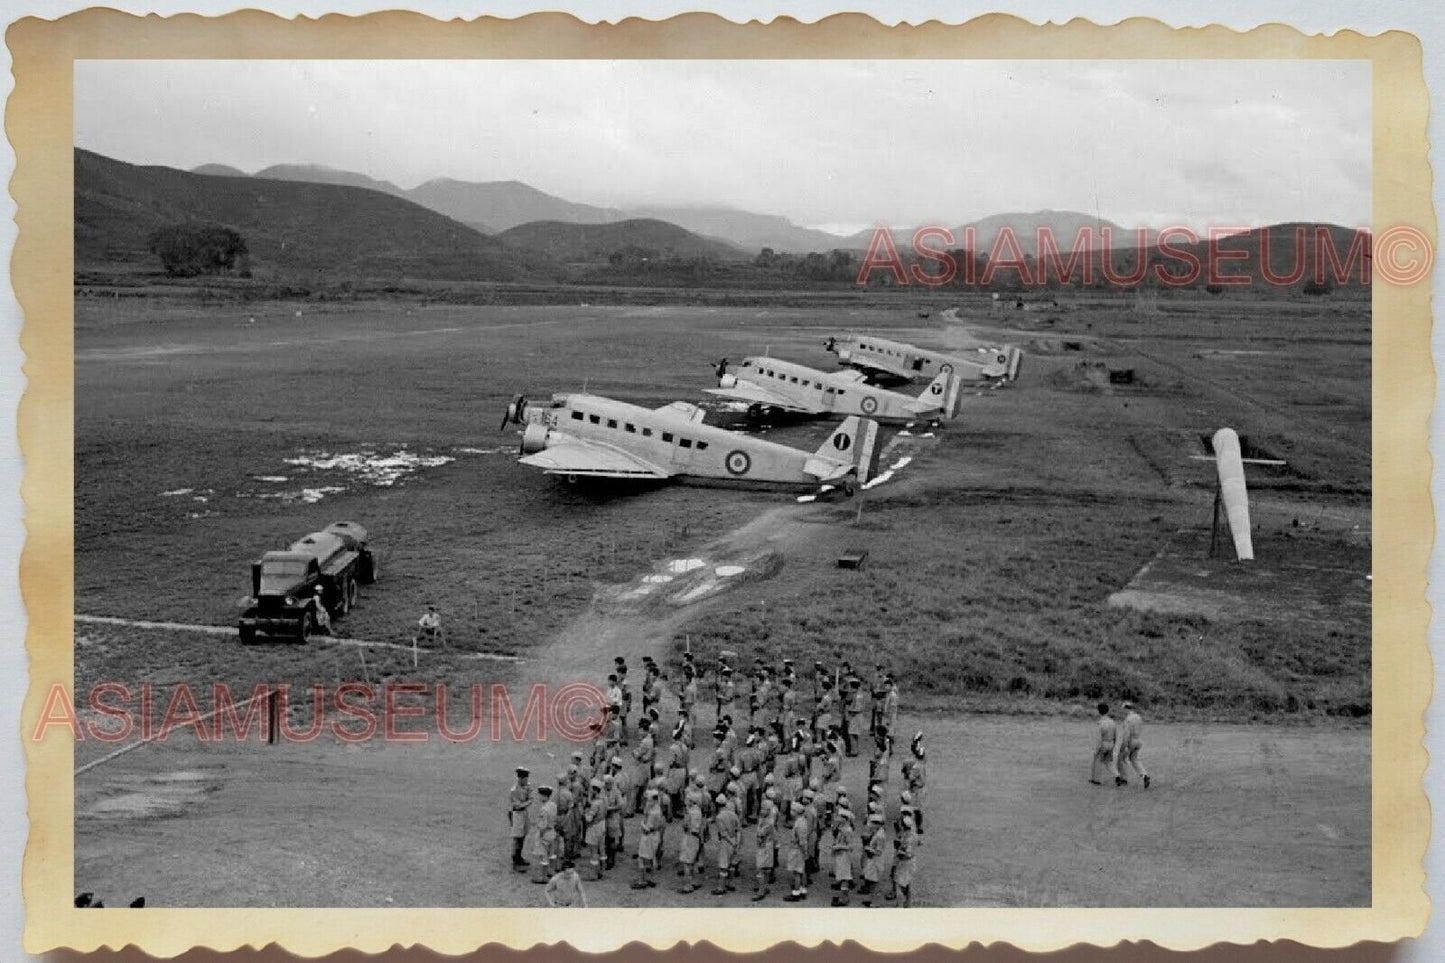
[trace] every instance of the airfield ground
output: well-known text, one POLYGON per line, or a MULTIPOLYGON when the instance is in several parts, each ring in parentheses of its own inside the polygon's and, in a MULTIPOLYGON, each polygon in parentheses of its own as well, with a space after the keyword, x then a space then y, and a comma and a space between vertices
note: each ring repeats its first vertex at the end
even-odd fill
MULTIPOLYGON (((917 899, 925 905, 1357 905, 1369 903, 1369 303, 1198 297, 1136 313, 1129 300, 1083 299, 1002 315, 982 300, 939 302, 927 311, 863 305, 673 307, 428 305, 413 301, 332 304, 81 297, 76 302, 76 606, 78 614, 214 625, 234 623, 254 556, 334 520, 352 517, 371 528, 384 572, 341 628, 353 638, 404 644, 428 600, 444 610, 452 648, 443 653, 334 645, 242 647, 226 636, 118 625, 77 624, 76 692, 100 682, 249 686, 362 681, 597 682, 612 656, 674 658, 684 645, 707 658, 721 646, 765 658, 882 660, 902 675, 906 728, 927 732, 933 805, 917 899), (961 420, 929 438, 923 425, 893 441, 884 465, 913 458, 863 501, 805 504, 780 494, 672 487, 633 493, 566 486, 515 464, 515 435, 496 430, 509 397, 581 389, 650 405, 704 399, 713 360, 764 352, 828 368, 823 338, 846 329, 889 330, 897 338, 945 346, 966 326, 1023 346, 1028 358, 1016 386, 968 393, 961 420), (1255 453, 1287 459, 1287 468, 1251 470, 1259 577, 1242 580, 1237 564, 1206 559, 1213 479, 1197 436, 1233 424, 1255 453), (1147 794, 1088 786, 1089 702, 1128 696, 1145 701, 1155 788, 1147 794), (746 569, 730 583, 643 581, 690 557, 746 569), (867 548, 861 572, 835 568, 838 552, 867 548)), ((77 776, 76 888, 170 905, 493 905, 537 902, 537 889, 506 871, 501 806, 514 764, 530 762, 546 781, 571 746, 555 744, 204 746, 180 738, 126 754, 77 776), (276 820, 295 841, 273 861, 276 820)), ((825 423, 771 427, 767 437, 811 449, 828 434, 825 423)), ((593 900, 626 906, 637 894, 606 882, 593 900)), ((114 747, 78 744, 77 766, 114 747)))

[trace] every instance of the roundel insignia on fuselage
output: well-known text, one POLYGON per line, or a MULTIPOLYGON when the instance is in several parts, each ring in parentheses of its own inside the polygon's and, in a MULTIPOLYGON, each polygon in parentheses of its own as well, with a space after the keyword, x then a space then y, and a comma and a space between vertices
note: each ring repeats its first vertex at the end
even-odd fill
POLYGON ((851 447, 852 439, 850 435, 846 434, 837 434, 833 439, 833 446, 840 451, 846 451, 851 447))
POLYGON ((865 396, 860 403, 860 407, 863 412, 867 414, 873 414, 878 409, 878 402, 876 398, 872 396, 865 396))
POLYGON ((1002 364, 1007 363, 1007 356, 1003 354, 998 354, 996 357, 997 363, 1002 364))
POLYGON ((733 450, 726 455, 724 464, 727 471, 732 474, 739 476, 744 475, 750 470, 751 464, 750 456, 743 450, 733 450))
POLYGON ((941 394, 943 389, 942 384, 935 383, 930 386, 930 392, 935 395, 941 394))

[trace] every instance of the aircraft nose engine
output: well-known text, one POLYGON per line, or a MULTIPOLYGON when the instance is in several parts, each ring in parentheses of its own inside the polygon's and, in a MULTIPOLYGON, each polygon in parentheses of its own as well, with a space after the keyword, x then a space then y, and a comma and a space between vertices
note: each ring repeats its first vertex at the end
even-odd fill
POLYGON ((728 373, 722 375, 719 380, 719 385, 721 388, 728 389, 735 387, 737 383, 737 379, 735 375, 728 373))
POLYGON ((835 350, 836 344, 836 337, 829 337, 825 343, 825 350, 831 352, 835 350))
POLYGON ((543 450, 547 447, 548 438, 550 431, 546 425, 537 423, 528 424, 523 433, 521 443, 521 452, 525 455, 534 454, 543 450))
POLYGON ((527 406, 527 400, 524 394, 516 394, 509 403, 504 411, 504 415, 498 430, 504 429, 508 423, 519 424, 523 422, 527 406))

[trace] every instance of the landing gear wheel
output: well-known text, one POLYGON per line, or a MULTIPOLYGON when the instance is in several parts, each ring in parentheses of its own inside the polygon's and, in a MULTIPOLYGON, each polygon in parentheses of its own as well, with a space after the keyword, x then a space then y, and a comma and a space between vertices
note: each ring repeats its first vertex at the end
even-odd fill
POLYGON ((762 421, 764 414, 764 409, 762 405, 757 403, 753 403, 748 406, 746 413, 748 420, 755 423, 762 421))
POLYGON ((239 629, 240 644, 247 645, 254 644, 256 635, 254 626, 246 626, 242 625, 239 629))

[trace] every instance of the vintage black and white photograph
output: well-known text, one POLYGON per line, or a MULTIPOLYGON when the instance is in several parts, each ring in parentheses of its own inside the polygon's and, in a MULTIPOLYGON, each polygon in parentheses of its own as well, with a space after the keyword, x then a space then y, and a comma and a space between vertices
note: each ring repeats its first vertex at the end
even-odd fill
POLYGON ((130 60, 78 60, 74 69, 74 684, 43 719, 75 730, 73 887, 77 907, 604 907, 735 908, 1371 907, 1372 274, 1406 269, 1372 257, 1372 72, 1369 60, 130 60))

